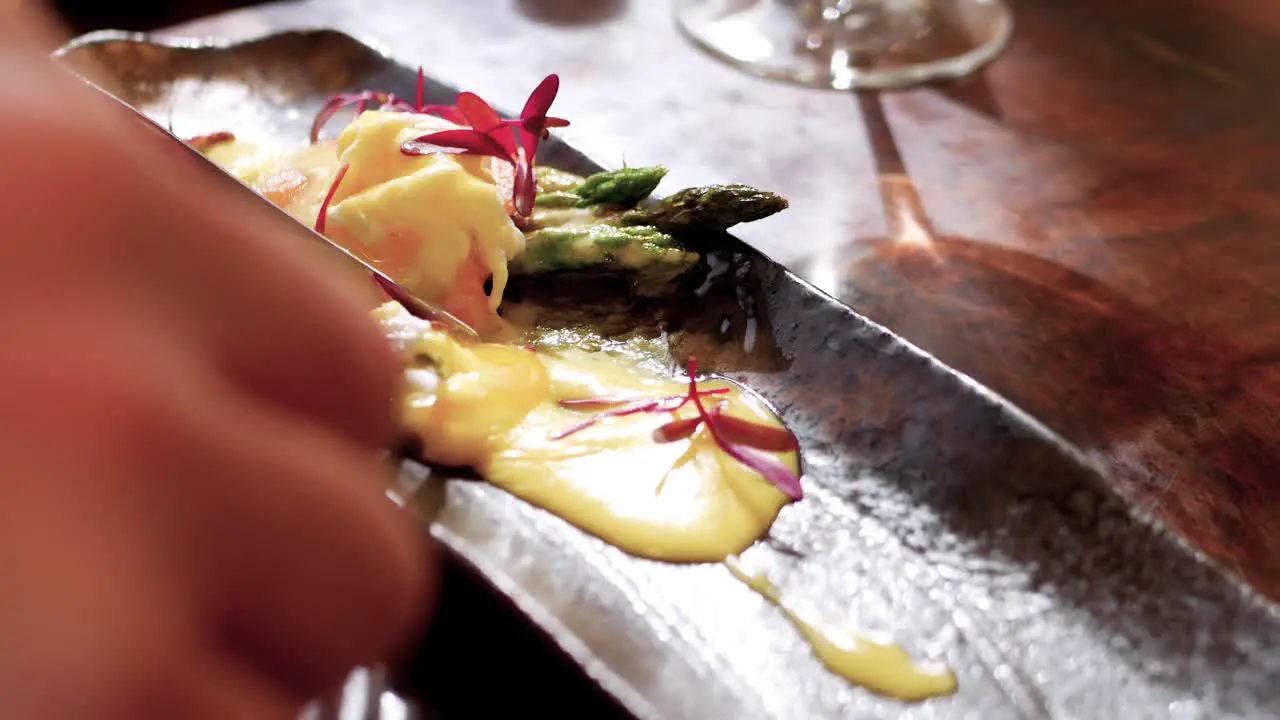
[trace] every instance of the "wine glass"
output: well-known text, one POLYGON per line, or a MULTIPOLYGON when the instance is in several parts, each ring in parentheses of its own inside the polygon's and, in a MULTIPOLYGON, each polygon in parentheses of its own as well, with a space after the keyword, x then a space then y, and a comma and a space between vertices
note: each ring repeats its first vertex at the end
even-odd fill
POLYGON ((895 89, 968 75, 999 55, 1007 45, 1013 30, 1013 14, 1004 0, 674 0, 676 16, 682 30, 704 49, 719 58, 756 75, 804 85, 840 89, 895 89))

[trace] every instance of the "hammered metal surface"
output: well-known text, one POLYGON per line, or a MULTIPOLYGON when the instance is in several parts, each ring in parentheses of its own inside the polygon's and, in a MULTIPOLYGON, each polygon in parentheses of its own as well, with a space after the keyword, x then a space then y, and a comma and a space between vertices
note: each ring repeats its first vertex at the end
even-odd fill
MULTIPOLYGON (((802 441, 808 498, 784 511, 770 539, 744 554, 744 565, 767 570, 791 602, 893 637, 916 653, 944 656, 959 673, 961 692, 950 698, 909 706, 874 697, 826 673, 782 616, 716 566, 673 566, 634 559, 489 486, 454 480, 443 483, 443 503, 432 503, 432 531, 532 618, 596 680, 642 718, 1127 718, 1260 718, 1280 716, 1280 613, 1211 567, 1170 535, 1134 516, 1075 451, 999 399, 807 285, 746 246, 727 241, 699 295, 682 300, 701 309, 685 317, 686 330, 699 330, 676 355, 696 349, 700 362, 749 384, 775 403, 802 441)), ((105 35, 79 40, 63 57, 78 68, 107 74, 123 97, 186 136, 223 129, 300 144, 312 113, 328 92, 365 87, 410 92, 414 72, 339 32, 287 33, 229 47, 105 35)), ((556 145, 547 158, 583 172, 595 166, 569 149, 556 145)), ((405 480, 439 490, 440 483, 408 465, 405 480)), ((431 101, 448 101, 454 91, 432 82, 431 101)), ((490 98, 508 108, 523 98, 490 98)))

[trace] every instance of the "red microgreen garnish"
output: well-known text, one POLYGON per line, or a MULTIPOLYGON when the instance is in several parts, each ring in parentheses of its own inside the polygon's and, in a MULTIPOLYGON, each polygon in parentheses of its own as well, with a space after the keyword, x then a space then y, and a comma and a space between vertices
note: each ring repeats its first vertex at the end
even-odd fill
POLYGON ((415 103, 416 107, 420 109, 424 107, 425 83, 425 77, 423 68, 420 66, 417 72, 416 81, 416 90, 415 103))
POLYGON ((731 442, 773 452, 786 452, 798 450, 798 442, 794 434, 784 429, 756 423, 723 413, 724 403, 710 410, 710 415, 718 433, 731 442))
POLYGON ((340 167, 331 186, 327 192, 321 204, 314 227, 315 231, 324 235, 327 223, 327 215, 329 207, 335 195, 349 168, 349 165, 343 163, 340 167))
POLYGON ((717 434, 714 422, 706 425, 719 446, 729 455, 742 464, 757 472, 792 500, 803 500, 803 491, 799 478, 787 467, 773 456, 745 445, 727 442, 717 434))
POLYGON ((504 125, 503 120, 493 108, 484 100, 476 94, 469 92, 462 92, 456 97, 455 106, 465 119, 467 124, 474 130, 483 134, 491 133, 504 125))
MULTIPOLYGON (((662 400, 639 400, 606 410, 553 436, 552 440, 561 440, 588 428, 607 418, 614 417, 621 417, 643 412, 659 412, 658 408, 662 400)), ((562 401, 561 405, 571 401, 562 401)))
MULTIPOLYGON (((563 399, 558 403, 563 407, 574 409, 607 408, 623 405, 635 404, 638 400, 632 399, 606 398, 563 399)), ((662 407, 655 412, 673 412, 679 409, 689 401, 687 395, 684 396, 672 396, 650 401, 646 400, 638 401, 647 403, 651 402, 657 407, 662 407), (670 409, 665 409, 674 404, 670 409)), ((729 392, 729 388, 715 388, 707 390, 699 390, 700 394, 707 396, 723 395, 729 392)))
POLYGON ((539 143, 550 136, 549 129, 569 126, 568 120, 547 115, 558 93, 559 77, 553 74, 545 78, 529 96, 518 119, 504 119, 484 100, 473 92, 463 92, 458 95, 453 106, 425 105, 425 75, 419 67, 415 102, 411 103, 391 93, 371 90, 331 96, 316 115, 310 133, 311 143, 317 142, 324 126, 341 110, 353 106, 356 116, 371 108, 387 111, 436 115, 447 121, 465 128, 425 134, 404 143, 400 150, 407 155, 425 155, 440 152, 489 156, 509 162, 513 169, 512 195, 510 209, 517 223, 527 219, 533 211, 537 193, 537 185, 533 167, 539 143))
POLYGON ((531 94, 522 110, 519 120, 510 120, 504 121, 507 125, 520 127, 526 132, 539 139, 548 139, 549 129, 569 126, 569 121, 547 115, 558 93, 559 85, 559 77, 553 74, 544 79, 531 94))
POLYGON ((232 133, 223 131, 194 137, 183 141, 187 144, 198 151, 204 152, 216 145, 234 141, 236 136, 232 133))
POLYGON ((355 114, 359 115, 369 108, 401 112, 417 112, 417 107, 399 98, 393 94, 377 91, 366 90, 361 92, 337 94, 329 98, 316 115, 310 131, 310 142, 316 143, 323 128, 337 113, 346 108, 354 106, 355 114))
POLYGON ((513 169, 513 188, 511 202, 514 215, 520 219, 527 218, 533 211, 537 188, 533 167, 540 141, 549 137, 549 128, 569 126, 567 120, 546 116, 559 90, 559 77, 553 74, 544 79, 529 97, 519 119, 505 120, 485 101, 474 93, 464 92, 457 97, 456 110, 471 129, 463 130, 450 130, 426 134, 404 144, 401 149, 407 156, 452 150, 461 153, 494 157, 509 162, 513 169))
POLYGON ((420 66, 417 76, 415 102, 411 103, 391 93, 373 90, 367 90, 354 93, 342 93, 331 96, 317 113, 310 131, 310 142, 316 143, 323 128, 337 113, 346 108, 353 107, 357 116, 369 109, 376 109, 386 111, 436 115, 449 122, 461 125, 466 124, 466 120, 456 107, 425 104, 425 74, 420 66))
POLYGON ((408 155, 422 155, 441 152, 446 153, 486 155, 504 158, 508 150, 492 137, 472 130, 458 129, 435 132, 407 142, 402 147, 402 152, 408 155))
POLYGON ((416 317, 420 319, 428 320, 433 328, 440 327, 437 323, 424 315, 415 311, 417 304, 405 290, 391 280, 380 275, 371 273, 370 277, 374 283, 389 299, 399 304, 416 317))
MULTIPOLYGON (((349 169, 349 165, 343 164, 339 168, 335 177, 320 206, 314 228, 319 233, 324 234, 327 226, 327 217, 328 211, 338 189, 349 169)), ((407 297, 404 290, 398 286, 375 274, 371 274, 370 278, 376 287, 386 298, 399 303, 403 306, 410 309, 415 306, 411 299, 407 297)))
POLYGON ((706 398, 727 393, 729 388, 698 389, 696 358, 690 357, 688 366, 689 386, 685 395, 651 399, 630 400, 603 398, 591 398, 560 401, 560 406, 571 409, 602 409, 598 414, 559 433, 553 439, 563 439, 594 425, 609 417, 621 417, 641 413, 675 413, 692 402, 698 412, 697 416, 674 419, 656 429, 652 435, 657 443, 669 443, 689 438, 703 425, 718 446, 727 454, 758 473, 793 500, 802 499, 803 493, 799 478, 785 465, 768 452, 798 451, 798 443, 794 435, 787 430, 750 421, 726 414, 723 402, 709 410, 702 401, 706 398))
POLYGON ((793 500, 802 500, 803 492, 799 478, 788 468, 772 456, 743 443, 730 441, 721 430, 721 424, 725 416, 719 413, 712 414, 707 411, 698 394, 696 382, 696 358, 689 357, 689 377, 690 387, 689 394, 712 437, 725 453, 744 465, 754 470, 793 500))
POLYGON ((698 416, 674 420, 654 430, 654 440, 659 443, 668 443, 686 439, 692 436, 702 422, 702 418, 698 416))

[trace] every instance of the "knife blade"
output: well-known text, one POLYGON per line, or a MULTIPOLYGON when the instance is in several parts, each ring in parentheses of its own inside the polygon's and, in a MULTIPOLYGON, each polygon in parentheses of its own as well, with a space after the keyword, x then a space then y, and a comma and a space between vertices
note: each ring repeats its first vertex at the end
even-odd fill
POLYGON ((142 125, 161 137, 163 141, 177 144, 201 167, 206 168, 210 177, 215 177, 238 193, 252 195, 255 200, 270 210, 265 214, 278 224, 280 232, 291 234, 301 239, 321 243, 370 275, 389 297, 402 305, 416 317, 445 326, 450 332, 476 340, 478 334, 472 327, 448 312, 410 293, 383 272, 351 251, 296 219, 286 211, 226 171, 199 151, 148 116, 114 94, 89 80, 81 77, 84 82, 122 107, 141 121, 142 125))

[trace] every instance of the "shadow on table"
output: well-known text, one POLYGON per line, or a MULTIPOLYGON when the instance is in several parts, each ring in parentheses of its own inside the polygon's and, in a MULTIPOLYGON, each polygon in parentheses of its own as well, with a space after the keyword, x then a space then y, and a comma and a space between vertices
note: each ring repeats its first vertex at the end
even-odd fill
POLYGON ((91 0, 55 0, 51 5, 61 16, 64 22, 75 35, 97 30, 112 29, 139 31, 150 31, 192 20, 204 16, 264 3, 267 0, 188 0, 184 2, 169 0, 134 0, 128 3, 110 3, 91 0))
MULTIPOLYGON (((1123 495, 1273 598, 1280 592, 1280 559, 1270 550, 1280 539, 1280 486, 1273 481, 1279 458, 1268 440, 1278 432, 1274 406, 1280 402, 1280 358, 1239 347, 1202 329, 1169 322, 1096 279, 1035 255, 996 243, 936 233, 901 158, 878 95, 857 96, 880 181, 887 237, 859 239, 813 262, 839 261, 840 286, 827 289, 841 300, 1005 397, 1104 463, 1123 495)), ((802 264, 796 267, 802 275, 814 275, 802 264)))

